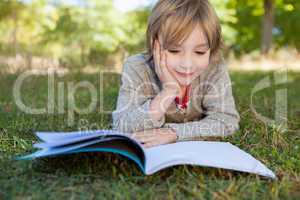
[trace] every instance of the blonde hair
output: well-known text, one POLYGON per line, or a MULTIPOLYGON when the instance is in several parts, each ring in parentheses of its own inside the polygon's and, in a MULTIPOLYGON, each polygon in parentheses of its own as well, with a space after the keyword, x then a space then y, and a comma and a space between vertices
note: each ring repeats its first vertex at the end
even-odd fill
POLYGON ((219 62, 221 58, 220 51, 222 46, 221 26, 217 15, 213 7, 208 0, 159 0, 153 9, 148 21, 147 33, 146 38, 146 43, 147 53, 149 57, 148 61, 153 58, 153 52, 154 40, 161 34, 164 42, 163 47, 166 48, 173 44, 180 44, 180 42, 184 41, 196 26, 198 24, 202 27, 203 32, 207 39, 211 54, 210 59, 211 62, 219 62))

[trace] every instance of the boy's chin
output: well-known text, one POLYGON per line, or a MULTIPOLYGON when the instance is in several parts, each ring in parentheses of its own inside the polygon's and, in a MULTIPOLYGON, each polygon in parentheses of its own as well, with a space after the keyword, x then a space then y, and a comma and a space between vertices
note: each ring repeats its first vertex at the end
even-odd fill
POLYGON ((193 80, 178 80, 179 84, 182 86, 187 86, 191 84, 193 80))

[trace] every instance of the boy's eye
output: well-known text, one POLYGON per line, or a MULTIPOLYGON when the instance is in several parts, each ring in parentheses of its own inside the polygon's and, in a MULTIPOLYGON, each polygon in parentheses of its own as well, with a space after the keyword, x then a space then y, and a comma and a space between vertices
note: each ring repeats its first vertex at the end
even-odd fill
POLYGON ((206 54, 206 52, 196 52, 197 54, 202 55, 206 54))
MULTIPOLYGON (((168 50, 170 53, 174 53, 175 54, 181 52, 178 50, 168 50)), ((202 55, 206 54, 206 50, 205 52, 201 51, 197 51, 196 54, 201 55, 202 55)))
POLYGON ((171 53, 178 53, 180 51, 178 50, 167 50, 171 53))

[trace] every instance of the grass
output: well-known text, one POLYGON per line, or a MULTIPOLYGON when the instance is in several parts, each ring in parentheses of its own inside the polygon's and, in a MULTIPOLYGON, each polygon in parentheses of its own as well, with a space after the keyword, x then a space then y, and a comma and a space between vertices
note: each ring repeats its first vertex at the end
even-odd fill
MULTIPOLYGON (((63 158, 43 159, 31 161, 14 161, 13 157, 33 151, 32 144, 36 140, 32 133, 36 131, 68 131, 82 129, 106 129, 111 128, 111 114, 101 114, 99 75, 68 74, 62 77, 55 76, 55 105, 57 105, 58 83, 89 81, 97 88, 97 109, 88 114, 80 114, 75 111, 68 113, 59 114, 56 106, 53 114, 42 114, 38 115, 26 114, 17 107, 13 94, 13 86, 19 76, 0 74, 0 199, 100 199, 104 198, 111 199, 176 199, 182 198, 193 199, 300 199, 300 130, 300 95, 300 73, 288 73, 290 83, 267 88, 255 94, 254 100, 255 110, 273 119, 275 110, 275 92, 281 89, 288 88, 288 132, 280 133, 278 126, 269 127, 255 117, 250 108, 250 97, 252 89, 257 82, 267 76, 272 77, 272 73, 252 72, 232 72, 233 89, 236 102, 241 118, 241 130, 234 135, 224 139, 242 148, 264 163, 276 173, 278 177, 277 182, 254 175, 225 170, 190 166, 176 166, 159 172, 151 176, 144 176, 134 163, 123 157, 113 154, 89 153, 67 156, 63 158), (68 123, 68 115, 74 116, 74 123, 68 123)), ((35 76, 25 80, 21 90, 22 98, 26 105, 38 108, 46 107, 47 97, 47 76, 35 76)), ((118 92, 119 78, 117 74, 109 74, 105 76, 103 105, 105 110, 113 110, 116 104, 118 92)), ((82 108, 90 102, 89 94, 83 89, 79 89, 75 96, 77 106, 82 108)), ((68 101, 65 97, 63 108, 67 111, 68 101)), ((66 97, 68 92, 65 86, 64 92, 66 97)))

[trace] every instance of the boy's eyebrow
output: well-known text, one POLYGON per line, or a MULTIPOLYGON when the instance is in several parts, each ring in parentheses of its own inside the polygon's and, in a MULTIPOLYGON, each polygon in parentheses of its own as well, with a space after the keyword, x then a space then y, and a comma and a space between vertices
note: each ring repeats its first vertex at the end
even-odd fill
POLYGON ((199 44, 195 47, 208 47, 208 44, 206 43, 201 43, 203 44, 199 44))
MULTIPOLYGON (((203 44, 199 44, 195 46, 195 48, 202 47, 209 47, 208 43, 201 43, 203 44)), ((179 44, 175 44, 171 46, 177 47, 181 47, 181 45, 179 44)))

